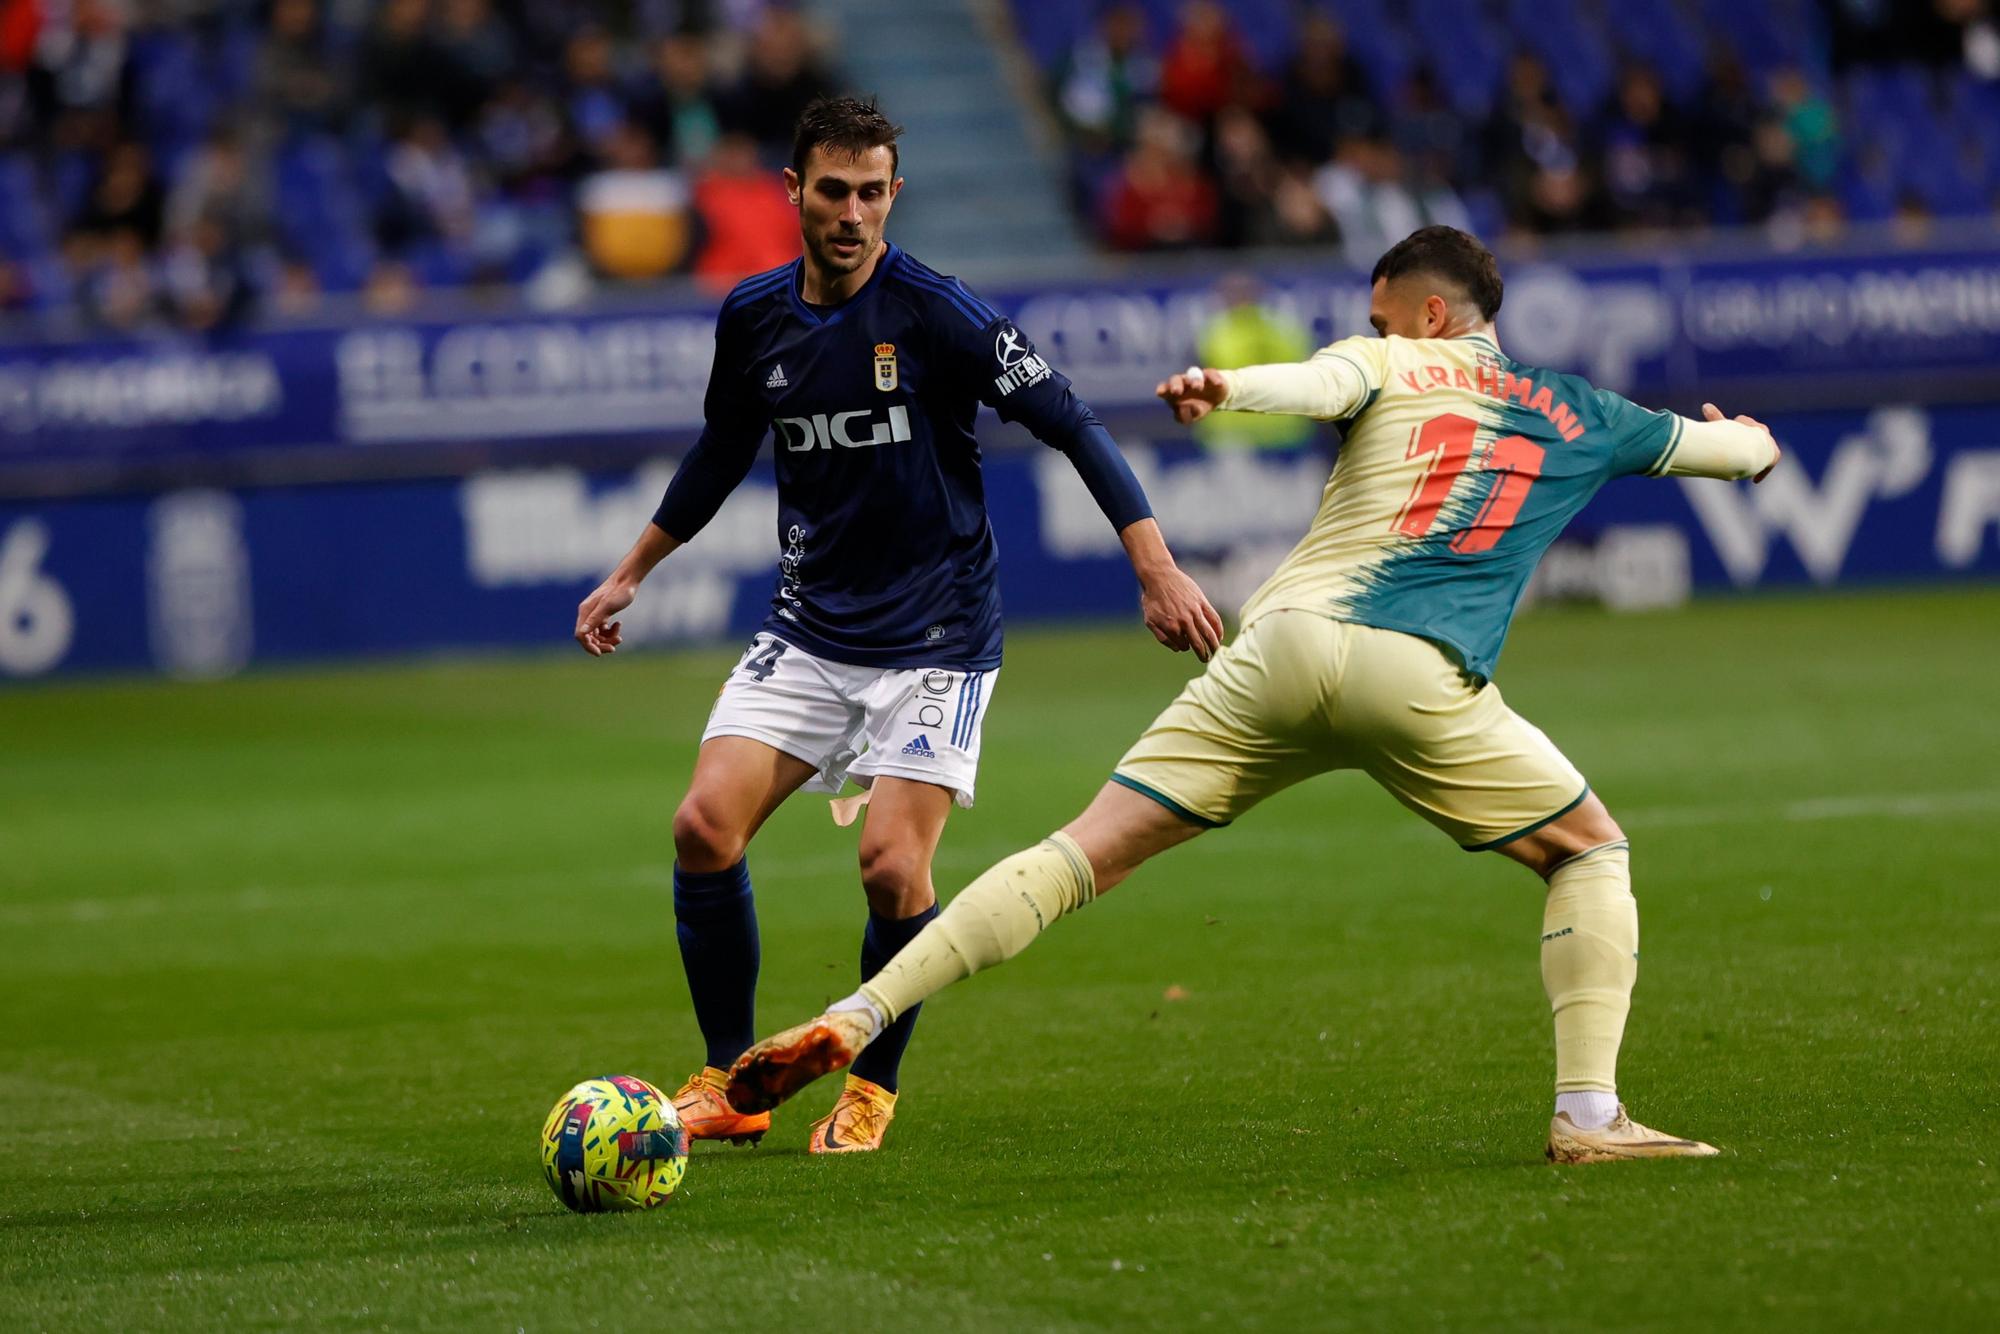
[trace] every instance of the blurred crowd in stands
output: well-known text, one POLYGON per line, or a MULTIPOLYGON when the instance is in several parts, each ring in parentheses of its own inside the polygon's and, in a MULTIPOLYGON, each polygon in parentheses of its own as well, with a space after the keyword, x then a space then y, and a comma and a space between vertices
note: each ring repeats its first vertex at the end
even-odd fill
POLYGON ((793 119, 809 100, 836 87, 819 34, 792 5, 755 0, 0 0, 0 310, 27 309, 93 329, 218 328, 252 311, 308 316, 329 292, 356 293, 375 311, 402 311, 423 288, 527 284, 553 305, 601 283, 690 273, 721 286, 796 254, 797 223, 775 169, 788 159, 793 119))
POLYGON ((1993 216, 2000 193, 2000 32, 1989 0, 1328 0, 1125 0, 1073 6, 1014 0, 1016 23, 1044 69, 1051 105, 1068 133, 1075 207, 1108 246, 1126 251, 1211 246, 1338 244, 1363 265, 1414 227, 1437 221, 1516 241, 1564 233, 1763 226, 1780 245, 1831 238, 1855 221, 1891 223, 1898 234, 1921 235, 1936 216, 1993 216))
MULTIPOLYGON (((406 310, 421 290, 504 284, 552 306, 609 284, 687 273, 717 288, 796 253, 796 223, 777 178, 799 108, 839 82, 806 0, 0 0, 0 312, 27 310, 86 329, 218 328, 251 313, 309 316, 329 293, 353 293, 378 312, 406 310)), ((1112 249, 1336 244, 1362 264, 1419 224, 1446 221, 1491 238, 1759 225, 1782 245, 1827 238, 1862 220, 1920 236, 1935 217, 1993 216, 2000 191, 2000 29, 1988 0, 1011 0, 1017 31, 1045 74, 1051 108, 1066 130, 1078 216, 1112 249)))

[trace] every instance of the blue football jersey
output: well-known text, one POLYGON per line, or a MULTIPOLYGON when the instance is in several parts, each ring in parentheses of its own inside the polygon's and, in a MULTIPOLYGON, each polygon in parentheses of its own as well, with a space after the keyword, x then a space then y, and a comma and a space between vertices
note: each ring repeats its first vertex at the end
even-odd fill
POLYGON ((688 541, 746 473, 767 434, 773 443, 779 498, 779 577, 765 629, 821 657, 862 666, 992 669, 1001 661, 1002 634, 995 539, 987 516, 974 419, 982 401, 1059 448, 1099 423, 1013 324, 950 277, 942 276, 887 242, 874 273, 856 294, 838 306, 816 307, 801 299, 802 259, 743 281, 726 298, 718 320, 703 435, 669 491, 655 522, 674 537, 688 541))

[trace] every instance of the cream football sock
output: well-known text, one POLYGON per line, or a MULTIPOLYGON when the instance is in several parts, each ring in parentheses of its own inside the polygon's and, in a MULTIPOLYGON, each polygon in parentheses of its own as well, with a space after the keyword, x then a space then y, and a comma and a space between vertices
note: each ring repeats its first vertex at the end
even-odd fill
POLYGON ((948 985, 1014 957, 1057 918, 1090 902, 1095 893, 1094 873, 1080 846, 1067 835, 1058 831, 1036 846, 1005 859, 977 878, 858 992, 888 1023, 948 985))
POLYGON ((1629 847, 1622 841, 1585 852, 1565 861, 1549 876, 1541 950, 1541 967, 1545 988, 1553 1010, 1557 1060, 1557 1107, 1586 1129, 1610 1122, 1616 1107, 1616 1062, 1637 970, 1638 926, 1636 902, 1630 890, 1629 847))

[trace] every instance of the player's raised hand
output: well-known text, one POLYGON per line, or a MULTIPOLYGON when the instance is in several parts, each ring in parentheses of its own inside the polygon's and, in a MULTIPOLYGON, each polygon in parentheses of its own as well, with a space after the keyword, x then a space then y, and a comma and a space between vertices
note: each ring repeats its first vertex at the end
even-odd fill
POLYGON ((1220 617, 1194 580, 1174 565, 1142 582, 1141 605, 1145 623, 1159 642, 1176 652, 1192 650, 1200 661, 1207 662, 1219 648, 1223 640, 1224 628, 1220 617))
MULTIPOLYGON (((1782 458, 1782 449, 1766 425, 1753 417, 1740 414, 1733 418, 1735 422, 1761 431, 1772 440, 1774 455, 1772 463, 1751 478, 1753 484, 1760 483, 1768 476, 1782 458)), ((1703 403, 1704 420, 1713 421, 1724 420, 1725 415, 1714 403, 1703 403)))
POLYGON ((1186 371, 1169 377, 1156 387, 1156 395, 1168 404, 1179 422, 1189 424, 1198 421, 1210 411, 1221 404, 1227 396, 1228 388, 1221 372, 1192 366, 1186 371))
POLYGON ((610 619, 627 608, 634 599, 637 586, 614 575, 602 583, 579 607, 574 636, 584 650, 594 656, 601 656, 615 652, 622 640, 622 623, 610 619))

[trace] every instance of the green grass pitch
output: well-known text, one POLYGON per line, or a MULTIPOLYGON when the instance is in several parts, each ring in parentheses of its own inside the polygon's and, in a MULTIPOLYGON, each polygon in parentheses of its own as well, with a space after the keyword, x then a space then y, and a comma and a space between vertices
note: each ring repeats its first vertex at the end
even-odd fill
MULTIPOLYGON (((267 673, 220 685, 102 683, 0 692, 0 1328, 938 1329, 1992 1329, 2000 1318, 2000 868, 2000 589, 1724 601, 1648 617, 1553 610, 1523 618, 1500 674, 1510 699, 1582 765, 1632 836, 1644 955, 1621 1081, 1642 1120, 1723 1144, 1721 1160, 1554 1170, 1540 1161, 1552 1060, 1537 967, 1538 884, 1502 858, 1466 856, 1357 776, 1321 779, 1166 857, 1007 966, 931 1004, 905 1068, 903 1108, 883 1155, 820 1161, 803 1150, 832 1080, 788 1108, 761 1149, 698 1148, 681 1194, 647 1216, 571 1217, 540 1180, 535 1139, 552 1100, 582 1076, 629 1071, 671 1086, 698 1062, 671 919, 669 819, 727 655, 658 653, 267 673)), ((945 891, 1072 815, 1193 664, 1153 647, 1138 625, 1014 635, 988 724, 980 806, 948 828, 937 875, 945 891)), ((788 1024, 853 986, 862 910, 849 832, 803 796, 778 815, 751 853, 765 937, 760 1026, 788 1024)))

